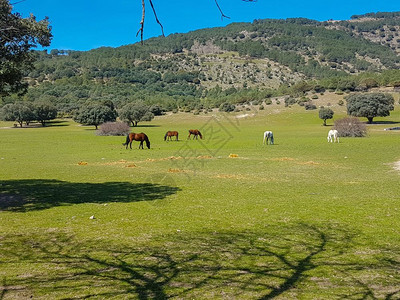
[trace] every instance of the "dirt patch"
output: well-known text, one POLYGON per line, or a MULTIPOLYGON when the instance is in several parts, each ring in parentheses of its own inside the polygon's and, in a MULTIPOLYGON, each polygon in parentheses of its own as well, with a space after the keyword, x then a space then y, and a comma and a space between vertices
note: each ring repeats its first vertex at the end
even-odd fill
POLYGON ((181 156, 175 157, 176 156, 171 156, 166 158, 154 159, 149 158, 145 161, 152 162, 164 161, 171 160, 175 160, 182 159, 182 157, 181 156))
POLYGON ((230 179, 235 179, 239 180, 246 179, 246 177, 242 175, 228 174, 220 174, 213 177, 217 178, 230 179))
POLYGON ((303 165, 319 165, 321 164, 313 161, 308 161, 306 162, 299 162, 296 164, 303 165))
POLYGON ((400 171, 400 161, 396 161, 398 162, 395 162, 393 168, 398 171, 400 171))
POLYGON ((168 169, 168 172, 171 173, 185 173, 185 171, 181 169, 175 169, 172 168, 168 169))
POLYGON ((294 158, 286 157, 283 157, 279 158, 271 158, 267 160, 276 161, 291 161, 295 160, 294 158))

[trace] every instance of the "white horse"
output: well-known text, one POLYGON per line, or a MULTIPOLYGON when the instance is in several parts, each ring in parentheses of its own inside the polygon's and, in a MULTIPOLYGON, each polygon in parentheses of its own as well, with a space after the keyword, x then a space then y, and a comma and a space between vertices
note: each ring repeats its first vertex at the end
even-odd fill
POLYGON ((263 140, 263 144, 268 144, 268 140, 270 140, 270 144, 273 145, 274 143, 274 139, 273 132, 271 131, 265 131, 264 134, 263 140))
POLYGON ((339 144, 339 140, 338 131, 333 129, 328 132, 328 138, 327 136, 328 143, 331 142, 338 142, 339 144))

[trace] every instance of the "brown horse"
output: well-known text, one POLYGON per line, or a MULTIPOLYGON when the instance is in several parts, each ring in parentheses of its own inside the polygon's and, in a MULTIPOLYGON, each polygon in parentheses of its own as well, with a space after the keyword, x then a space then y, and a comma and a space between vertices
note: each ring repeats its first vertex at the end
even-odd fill
POLYGON ((172 140, 172 136, 175 136, 176 137, 176 141, 178 141, 178 132, 176 131, 169 131, 165 134, 164 139, 164 141, 168 140, 172 140))
POLYGON ((128 149, 128 143, 130 147, 131 150, 132 148, 132 142, 135 141, 140 141, 139 149, 142 148, 143 150, 143 141, 147 142, 146 143, 147 148, 150 149, 150 142, 146 134, 142 133, 131 133, 127 135, 126 140, 126 142, 122 144, 125 145, 126 145, 126 149, 128 149))
POLYGON ((189 138, 190 140, 190 136, 193 135, 194 135, 193 139, 198 139, 198 137, 199 135, 201 139, 203 138, 202 135, 199 130, 195 129, 193 129, 189 130, 188 140, 189 138))

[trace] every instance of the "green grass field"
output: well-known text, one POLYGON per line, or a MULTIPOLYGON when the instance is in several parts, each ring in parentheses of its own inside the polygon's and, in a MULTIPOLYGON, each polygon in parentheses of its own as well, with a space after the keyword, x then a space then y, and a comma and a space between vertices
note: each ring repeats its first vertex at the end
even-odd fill
MULTIPOLYGON (((152 149, 138 150, 137 142, 132 150, 126 150, 122 144, 125 138, 97 136, 93 127, 79 126, 70 120, 60 120, 45 128, 13 128, 10 122, 0 122, 0 299, 65 299, 78 298, 109 299, 147 298, 206 299, 400 299, 400 171, 395 169, 395 163, 400 161, 400 131, 383 131, 387 127, 400 126, 400 108, 398 104, 389 118, 376 118, 377 124, 369 126, 369 135, 364 138, 341 138, 340 144, 328 144, 326 138, 329 127, 323 127, 317 111, 307 111, 299 107, 268 106, 265 111, 251 111, 228 115, 216 113, 196 116, 182 113, 159 117, 134 129, 145 132, 150 138, 152 149), (187 129, 201 128, 205 139, 186 141, 187 129), (179 130, 181 142, 163 142, 166 130, 179 130), (274 130, 275 145, 262 145, 262 135, 265 130, 274 130)), ((345 116, 343 108, 334 106, 335 120, 345 116)))

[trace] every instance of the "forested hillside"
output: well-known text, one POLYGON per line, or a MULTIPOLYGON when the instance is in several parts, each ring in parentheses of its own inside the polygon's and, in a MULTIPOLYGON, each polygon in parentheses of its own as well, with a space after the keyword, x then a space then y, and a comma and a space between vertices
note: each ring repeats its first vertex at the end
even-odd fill
MULTIPOLYGON (((329 21, 321 22, 301 18, 281 20, 255 20, 251 23, 234 23, 225 27, 199 30, 183 34, 178 34, 146 40, 144 45, 136 44, 113 48, 99 48, 87 52, 54 50, 50 52, 37 52, 36 69, 25 76, 31 88, 25 97, 29 100, 50 100, 62 112, 71 113, 88 100, 111 100, 118 109, 128 102, 141 100, 149 104, 158 104, 168 110, 179 108, 192 109, 199 107, 214 107, 224 102, 241 103, 286 94, 302 96, 303 91, 329 89, 344 91, 364 90, 381 85, 400 86, 400 13, 374 13, 353 17, 347 21, 329 21)), ((12 101, 12 97, 2 99, 3 104, 12 101)))

